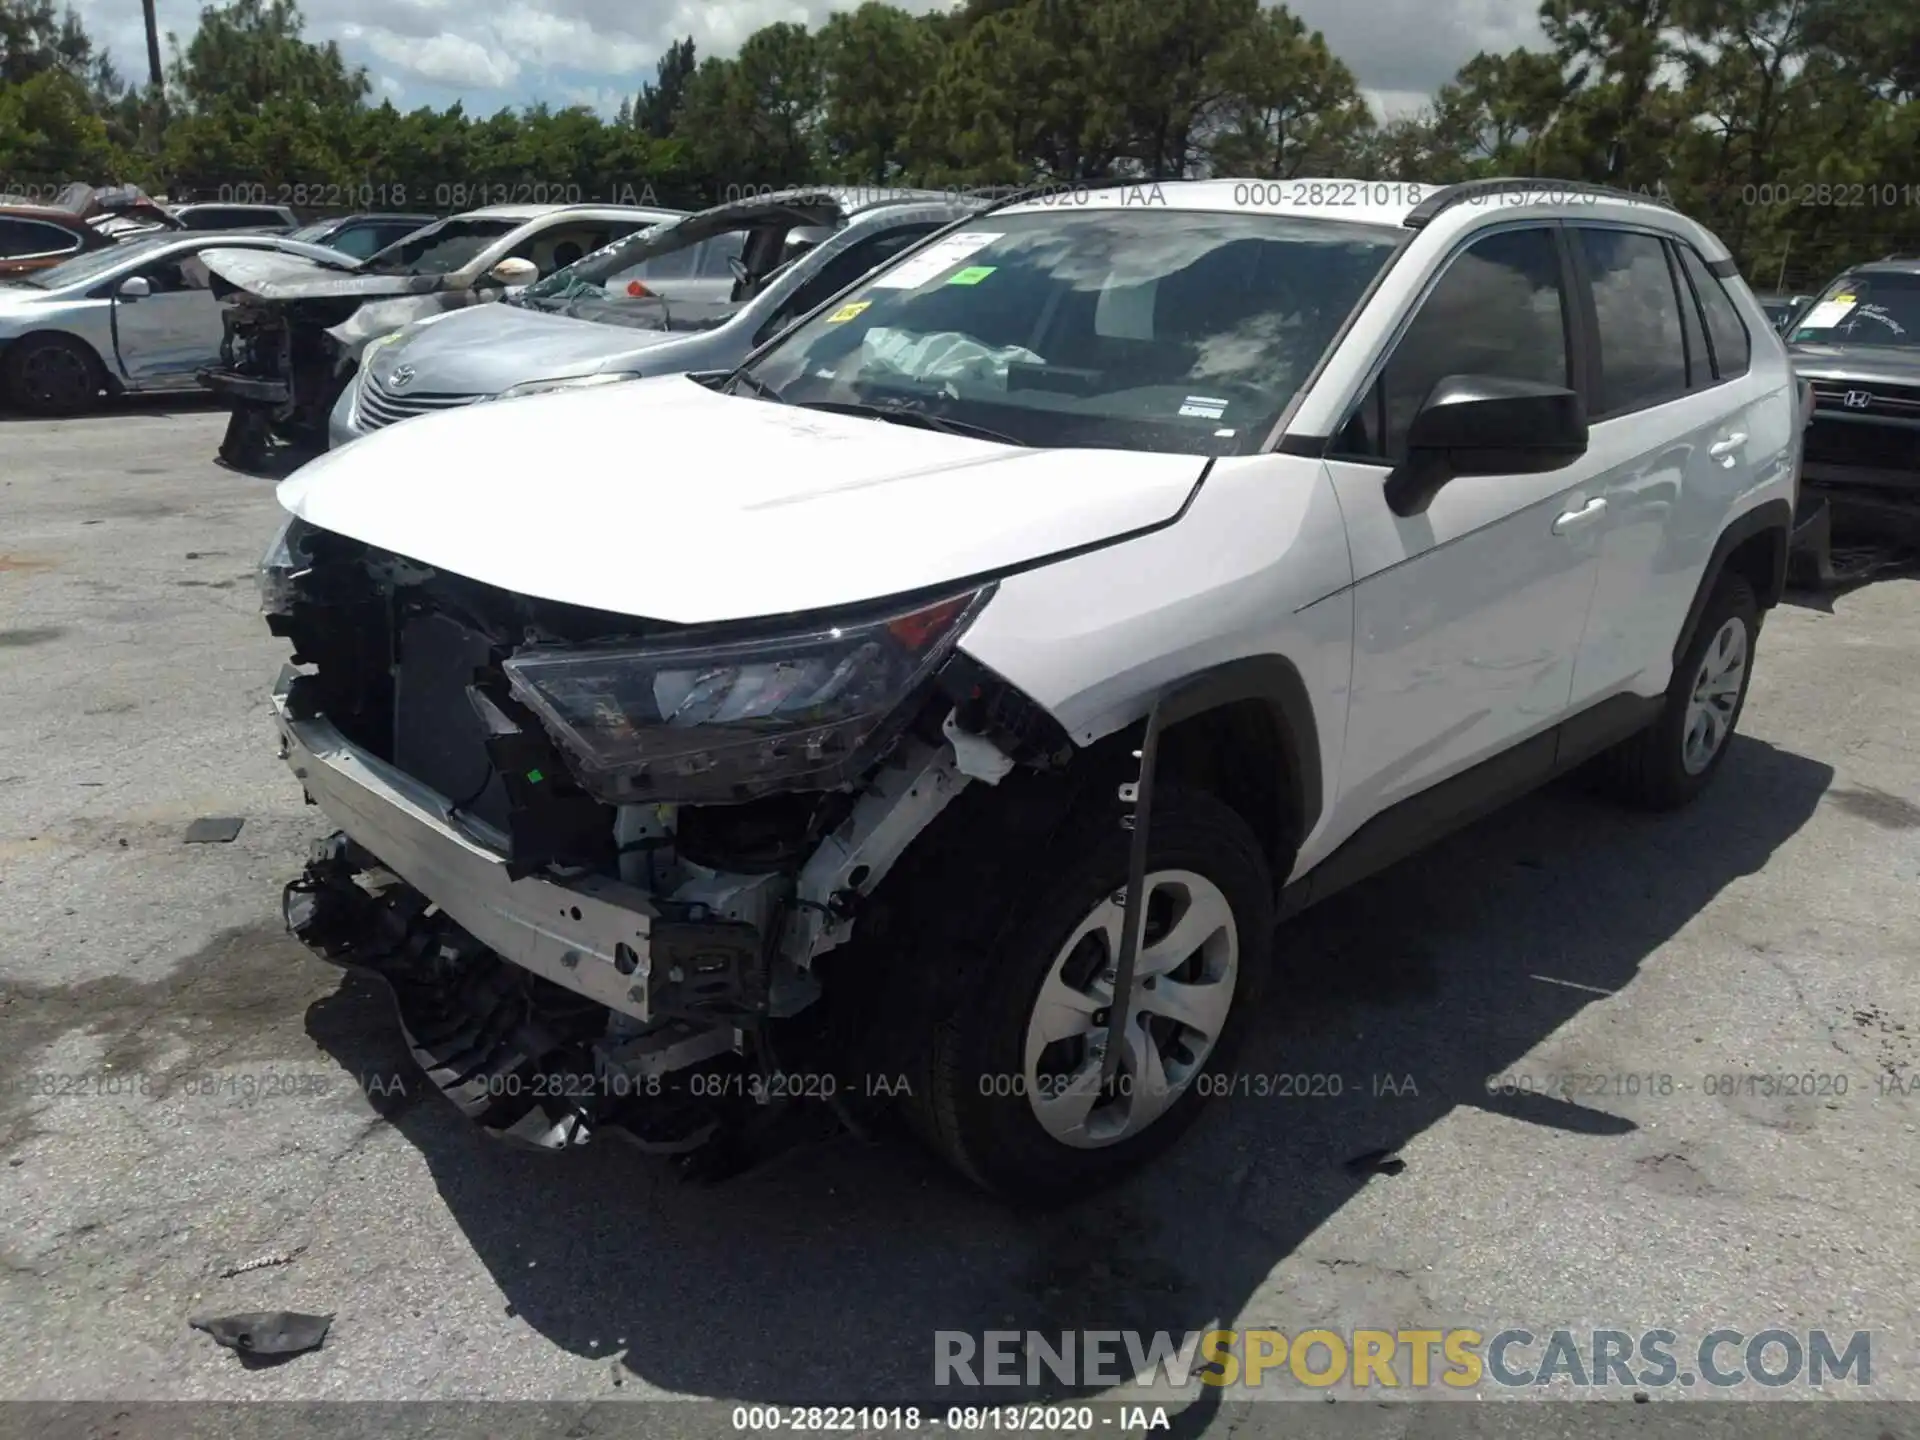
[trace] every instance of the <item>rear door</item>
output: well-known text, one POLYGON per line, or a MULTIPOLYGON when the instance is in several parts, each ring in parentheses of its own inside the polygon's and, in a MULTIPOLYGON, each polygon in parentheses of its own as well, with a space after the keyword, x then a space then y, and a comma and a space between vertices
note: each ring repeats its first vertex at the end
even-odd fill
POLYGON ((230 239, 172 253, 132 272, 147 281, 151 293, 136 298, 117 293, 125 281, 116 282, 112 310, 116 357, 123 377, 132 388, 168 388, 193 384, 196 371, 218 361, 223 332, 221 309, 211 292, 209 272, 199 258, 199 249, 234 244, 230 239))
POLYGON ((1576 668, 1573 699, 1576 706, 1625 692, 1656 696, 1668 686, 1675 642, 1721 524, 1738 497, 1754 487, 1763 426, 1747 412, 1763 387, 1752 376, 1753 341, 1737 311, 1693 247, 1652 232, 1598 223, 1569 225, 1579 279, 1576 288, 1590 341, 1590 454, 1606 466, 1605 513, 1599 528, 1601 562, 1593 609, 1576 668))
POLYGON ((1557 226, 1533 221, 1477 231, 1444 264, 1335 440, 1327 463, 1348 533, 1354 572, 1353 672, 1336 822, 1342 838, 1375 813, 1509 749, 1515 766, 1543 774, 1551 761, 1550 742, 1523 751, 1513 748, 1552 727, 1565 713, 1599 564, 1589 505, 1600 494, 1601 468, 1588 458, 1552 473, 1461 477, 1444 486, 1424 514, 1398 517, 1384 499, 1383 484, 1404 457, 1409 424, 1438 381, 1452 375, 1488 375, 1578 389, 1582 360, 1575 347, 1566 256, 1557 226))

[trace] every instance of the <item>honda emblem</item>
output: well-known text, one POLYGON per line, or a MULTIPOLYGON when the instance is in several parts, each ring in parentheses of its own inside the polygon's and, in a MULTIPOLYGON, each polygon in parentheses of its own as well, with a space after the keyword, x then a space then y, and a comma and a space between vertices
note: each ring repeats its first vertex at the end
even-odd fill
POLYGON ((1866 409, 1871 405, 1873 398, 1872 393, 1864 390, 1847 390, 1842 398, 1842 402, 1845 407, 1851 409, 1866 409))

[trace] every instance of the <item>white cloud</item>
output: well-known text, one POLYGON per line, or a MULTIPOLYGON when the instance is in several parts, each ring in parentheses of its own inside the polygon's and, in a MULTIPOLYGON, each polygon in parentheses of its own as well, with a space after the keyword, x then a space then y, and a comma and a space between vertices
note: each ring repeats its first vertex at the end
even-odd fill
POLYGON ((1387 121, 1417 114, 1432 103, 1432 93, 1428 91, 1410 91, 1363 88, 1362 94, 1377 118, 1387 121))
POLYGON ((402 71, 431 83, 459 89, 499 90, 509 85, 521 72, 519 60, 503 50, 466 37, 448 33, 427 37, 399 35, 383 27, 365 27, 355 23, 341 27, 341 38, 361 42, 373 55, 402 71))
POLYGON ((629 74, 651 67, 659 50, 653 42, 618 32, 599 32, 589 21, 518 3, 510 6, 489 26, 509 52, 533 69, 559 68, 603 75, 629 74))
POLYGON ((574 86, 563 87, 555 100, 556 107, 585 106, 605 118, 612 118, 622 103, 633 99, 633 91, 609 86, 574 86))
POLYGON ((1445 5, 1423 0, 1291 0, 1290 8, 1309 28, 1321 30, 1331 51, 1349 65, 1362 85, 1376 92, 1410 92, 1429 96, 1479 50, 1501 52, 1525 45, 1538 47, 1544 44, 1534 0, 1451 0, 1445 5))

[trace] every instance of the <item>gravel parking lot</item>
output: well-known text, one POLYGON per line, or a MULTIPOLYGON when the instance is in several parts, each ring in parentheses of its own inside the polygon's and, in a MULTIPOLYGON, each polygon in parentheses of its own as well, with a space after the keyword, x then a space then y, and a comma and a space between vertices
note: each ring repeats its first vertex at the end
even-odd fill
POLYGON ((225 416, 201 406, 144 407, 74 422, 0 419, 0 1312, 0 1395, 47 1399, 625 1399, 652 1395, 845 1404, 925 1397, 937 1329, 1458 1328, 1871 1329, 1873 1398, 1919 1399, 1920 1265, 1912 1224, 1920 1099, 1920 581, 1895 578, 1769 618, 1743 734, 1716 787, 1696 808, 1664 820, 1627 815, 1561 786, 1330 903, 1286 932, 1287 979, 1241 1069, 1247 1078, 1154 1173, 1066 1215, 1019 1219, 964 1190, 912 1149, 838 1139, 711 1190, 683 1186, 662 1162, 607 1145, 548 1158, 488 1144, 413 1072, 379 991, 311 958, 281 931, 278 894, 325 826, 275 756, 265 693, 285 653, 258 618, 252 570, 276 523, 272 484, 212 464, 225 416), (251 1368, 185 1325, 188 1314, 284 1308, 336 1315, 325 1349, 272 1368, 251 1368), (1338 1076, 1339 1096, 1281 1097, 1263 1076, 1338 1076), (182 843, 198 817, 243 818, 231 844, 182 843), (1405 1167, 1348 1164, 1387 1151, 1405 1167))

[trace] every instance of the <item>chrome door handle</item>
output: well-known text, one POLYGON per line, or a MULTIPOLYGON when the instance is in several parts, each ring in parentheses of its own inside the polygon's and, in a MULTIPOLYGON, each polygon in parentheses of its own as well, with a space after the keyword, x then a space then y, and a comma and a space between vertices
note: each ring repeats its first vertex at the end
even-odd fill
POLYGON ((1730 457, 1732 453, 1745 443, 1748 437, 1745 433, 1737 432, 1709 446, 1709 455, 1717 459, 1726 458, 1729 464, 1733 463, 1730 457))
POLYGON ((1606 510, 1607 503, 1604 497, 1596 497, 1579 509, 1562 513, 1552 524, 1552 533, 1559 535, 1565 534, 1590 521, 1600 518, 1606 510))

